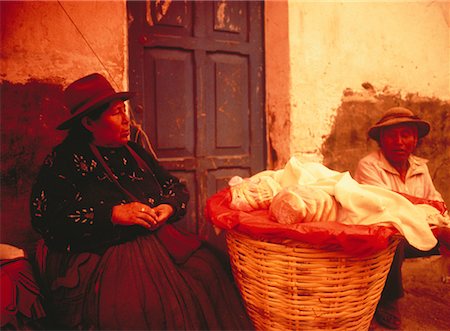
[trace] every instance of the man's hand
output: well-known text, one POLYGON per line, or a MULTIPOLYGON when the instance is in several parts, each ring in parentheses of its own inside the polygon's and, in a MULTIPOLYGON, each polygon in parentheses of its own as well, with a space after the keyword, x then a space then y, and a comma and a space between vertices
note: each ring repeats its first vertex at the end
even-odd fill
POLYGON ((443 215, 447 210, 446 204, 444 202, 440 201, 430 200, 413 196, 409 195, 405 193, 395 192, 403 196, 408 199, 411 203, 416 204, 427 204, 435 208, 443 215))

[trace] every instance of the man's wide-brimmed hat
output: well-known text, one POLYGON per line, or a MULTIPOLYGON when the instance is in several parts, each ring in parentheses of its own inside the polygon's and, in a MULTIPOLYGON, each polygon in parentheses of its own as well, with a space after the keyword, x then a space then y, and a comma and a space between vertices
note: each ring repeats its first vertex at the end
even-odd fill
POLYGON ((66 120, 57 127, 57 129, 62 130, 70 128, 73 124, 92 111, 103 105, 115 100, 127 100, 134 94, 130 92, 116 92, 114 89, 105 77, 98 73, 94 73, 77 80, 70 84, 64 91, 64 97, 65 103, 70 112, 70 118, 66 120))
POLYGON ((369 129, 368 133, 369 137, 379 142, 381 128, 399 124, 404 123, 412 123, 416 125, 418 130, 418 138, 422 138, 428 134, 430 130, 430 124, 416 116, 412 111, 406 108, 402 107, 393 107, 386 111, 383 115, 381 119, 373 126, 369 129))

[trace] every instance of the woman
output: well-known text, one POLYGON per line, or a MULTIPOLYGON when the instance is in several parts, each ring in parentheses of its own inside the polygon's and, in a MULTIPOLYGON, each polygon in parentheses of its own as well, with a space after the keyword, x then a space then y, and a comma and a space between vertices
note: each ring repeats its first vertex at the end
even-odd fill
POLYGON ((37 257, 41 270, 41 276, 49 293, 50 304, 48 313, 54 318, 57 328, 106 329, 168 329, 172 330, 203 329, 252 329, 235 288, 217 260, 195 237, 183 235, 170 225, 185 215, 189 196, 184 185, 158 164, 156 160, 141 147, 129 141, 130 123, 124 103, 131 95, 127 92, 116 93, 107 80, 100 74, 92 74, 73 82, 63 93, 72 116, 57 128, 69 131, 68 136, 45 160, 32 191, 31 203, 32 225, 43 237, 45 244, 38 247, 37 257))

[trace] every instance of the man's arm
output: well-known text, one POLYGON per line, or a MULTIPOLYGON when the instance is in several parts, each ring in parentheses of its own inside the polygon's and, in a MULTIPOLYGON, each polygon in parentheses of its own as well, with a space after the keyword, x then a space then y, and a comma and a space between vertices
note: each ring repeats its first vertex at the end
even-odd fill
POLYGON ((432 200, 427 199, 413 196, 406 194, 407 193, 395 192, 403 196, 408 199, 408 200, 414 204, 427 204, 437 209, 443 215, 447 210, 446 204, 442 201, 432 200))
MULTIPOLYGON (((440 199, 431 199, 418 197, 414 196, 404 193, 396 191, 391 187, 383 180, 379 170, 373 163, 367 162, 363 158, 358 164, 357 168, 355 172, 354 179, 361 184, 367 184, 376 186, 391 190, 403 196, 407 199, 414 204, 427 204, 437 209, 440 213, 444 214, 447 208, 444 202, 440 199)), ((425 174, 427 179, 426 183, 428 187, 428 191, 433 192, 437 192, 435 189, 430 176, 428 172, 425 174)), ((439 193, 434 193, 433 197, 434 196, 439 197, 439 193)))

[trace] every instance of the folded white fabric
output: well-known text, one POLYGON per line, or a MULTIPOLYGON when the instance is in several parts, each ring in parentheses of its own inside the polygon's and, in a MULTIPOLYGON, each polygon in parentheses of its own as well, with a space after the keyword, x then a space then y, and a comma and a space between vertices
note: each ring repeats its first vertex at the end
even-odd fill
POLYGON ((388 224, 393 225, 406 239, 410 244, 420 250, 430 250, 438 243, 433 234, 427 221, 427 215, 425 211, 413 204, 403 196, 392 191, 383 188, 370 185, 363 185, 356 182, 347 171, 342 176, 335 186, 335 198, 341 205, 338 214, 338 222, 349 224, 379 225, 388 224))
POLYGON ((303 222, 317 222, 336 221, 337 217, 338 205, 336 200, 329 194, 320 188, 317 188, 311 185, 292 185, 285 188, 274 197, 270 206, 270 215, 280 223, 285 224, 291 224, 303 222))
POLYGON ((389 190, 374 186, 360 184, 353 179, 348 172, 341 173, 330 169, 319 163, 302 163, 298 157, 292 157, 284 168, 276 171, 266 170, 247 179, 234 178, 230 183, 232 195, 231 207, 240 210, 248 211, 260 208, 270 208, 271 215, 280 223, 289 223, 316 221, 336 221, 346 224, 381 225, 393 225, 408 241, 412 245, 421 250, 428 250, 434 247, 437 242, 430 228, 428 221, 433 219, 436 224, 436 216, 430 217, 434 209, 413 204, 401 195, 389 190), (328 194, 333 200, 332 206, 337 206, 337 210, 330 208, 329 199, 323 193, 328 194), (254 202, 255 197, 259 197, 259 202, 254 202))
POLYGON ((248 211, 259 209, 268 209, 274 196, 281 190, 280 186, 272 177, 264 175, 259 175, 244 179, 238 176, 234 176, 229 182, 230 189, 232 196, 231 208, 239 210, 248 211))

